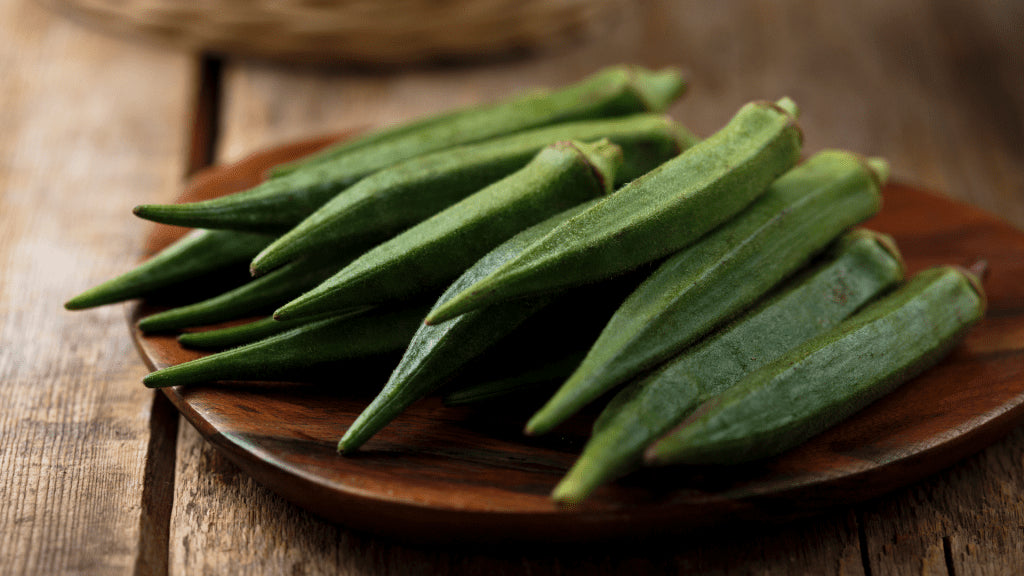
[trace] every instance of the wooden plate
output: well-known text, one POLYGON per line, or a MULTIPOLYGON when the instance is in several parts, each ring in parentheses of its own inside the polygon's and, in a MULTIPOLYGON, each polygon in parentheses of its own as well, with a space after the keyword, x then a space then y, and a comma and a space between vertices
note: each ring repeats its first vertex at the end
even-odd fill
MULTIPOLYGON (((388 374, 339 373, 336 382, 314 385, 249 386, 231 385, 167 389, 165 393, 185 417, 212 443, 249 474, 279 494, 318 515, 355 528, 417 539, 461 538, 482 539, 579 540, 656 531, 687 530, 729 522, 781 520, 869 498, 923 478, 992 443, 1018 424, 1024 415, 1024 233, 980 210, 898 183, 885 188, 885 209, 867 226, 894 235, 906 258, 910 273, 940 263, 966 264, 983 257, 990 263, 988 316, 946 360, 848 421, 795 450, 767 462, 726 470, 678 469, 640 472, 599 490, 589 502, 572 509, 559 509, 546 497, 585 442, 588 422, 582 417, 549 438, 527 439, 518 434, 527 414, 515 411, 509 414, 445 408, 435 399, 422 401, 372 439, 356 457, 342 457, 335 452, 336 442, 369 400, 365 388, 382 385, 388 374)), ((181 200, 206 198, 254 185, 268 167, 328 144, 330 137, 264 151, 233 165, 211 169, 193 180, 181 200)), ((144 359, 154 370, 200 356, 179 347, 172 336, 143 336, 133 325, 153 309, 140 302, 129 309, 134 335, 144 359)), ((158 226, 147 246, 151 252, 168 243, 180 229, 158 226)))

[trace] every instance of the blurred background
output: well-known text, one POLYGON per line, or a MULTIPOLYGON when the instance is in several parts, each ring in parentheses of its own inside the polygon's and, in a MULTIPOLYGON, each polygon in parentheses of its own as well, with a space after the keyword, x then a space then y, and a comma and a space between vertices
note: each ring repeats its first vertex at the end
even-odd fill
MULTIPOLYGON (((42 0, 57 12, 88 27, 129 40, 115 44, 127 59, 144 48, 159 62, 200 69, 186 80, 163 77, 162 86, 186 91, 201 114, 193 128, 213 133, 192 136, 194 145, 214 157, 233 159, 254 148, 350 126, 387 124, 454 106, 504 97, 511 92, 571 82, 602 66, 620 62, 681 67, 688 72, 691 90, 672 112, 701 135, 714 131, 746 100, 791 95, 801 106, 809 151, 836 145, 891 158, 898 177, 1001 209, 1008 219, 1024 225, 1024 203, 996 200, 1021 189, 1022 92, 1024 9, 1019 1, 993 1, 968 5, 954 0, 844 3, 629 0, 394 0, 390 2, 299 0, 277 2, 148 0, 129 3, 112 0, 42 0)), ((82 62, 90 58, 87 49, 74 54, 82 62)))
POLYGON ((294 508, 250 480, 204 441, 163 399, 138 385, 146 370, 132 344, 119 306, 72 316, 59 308, 65 298, 124 270, 137 259, 148 227, 129 213, 135 204, 173 201, 187 176, 213 163, 230 162, 266 146, 353 128, 380 126, 537 87, 564 85, 607 65, 623 62, 685 69, 691 89, 669 113, 701 136, 711 134, 745 101, 790 96, 800 104, 807 153, 836 146, 890 159, 894 179, 972 203, 1024 229, 1024 3, 1014 0, 720 1, 674 0, 405 0, 353 1, 3 0, 0 4, 0 383, 0 419, 5 439, 0 448, 0 556, 13 573, 216 573, 227 565, 252 572, 443 573, 446 569, 485 573, 674 571, 686 566, 715 572, 818 573, 1006 573, 1006 567, 1024 565, 1019 526, 1024 525, 1024 433, 1018 431, 952 470, 875 502, 765 533, 656 550, 496 550, 469 556, 351 534, 294 508))

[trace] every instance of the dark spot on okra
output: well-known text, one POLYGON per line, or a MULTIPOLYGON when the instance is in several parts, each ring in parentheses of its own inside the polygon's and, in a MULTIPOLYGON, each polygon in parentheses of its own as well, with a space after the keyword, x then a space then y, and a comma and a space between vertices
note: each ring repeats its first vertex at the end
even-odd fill
POLYGON ((851 289, 845 278, 841 277, 837 279, 837 284, 832 289, 831 298, 832 302, 840 305, 844 304, 849 300, 851 293, 851 289))

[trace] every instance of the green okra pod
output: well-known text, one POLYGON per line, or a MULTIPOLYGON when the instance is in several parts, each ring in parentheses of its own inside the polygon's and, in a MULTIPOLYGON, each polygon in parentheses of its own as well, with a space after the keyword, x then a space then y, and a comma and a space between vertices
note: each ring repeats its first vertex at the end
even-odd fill
POLYGON ((866 162, 854 154, 840 151, 823 151, 775 181, 748 209, 695 244, 667 260, 622 304, 577 370, 527 424, 526 431, 532 434, 544 433, 605 392, 671 357, 752 303, 801 266, 845 230, 877 213, 881 203, 880 184, 888 169, 883 160, 866 162))
MULTIPOLYGON (((497 305, 486 310, 467 314, 438 325, 421 325, 387 383, 375 399, 349 428, 339 444, 339 450, 350 452, 356 449, 415 401, 435 391, 453 374, 503 339, 525 321, 549 305, 554 298, 542 296, 497 305)), ((546 233, 559 223, 584 209, 588 202, 564 211, 517 234, 486 254, 462 274, 440 297, 435 307, 513 257, 536 238, 546 233)))
POLYGON ((314 318, 289 321, 278 321, 270 317, 260 318, 243 324, 217 329, 184 333, 178 336, 177 340, 183 347, 199 350, 223 350, 249 344, 326 318, 345 317, 360 315, 373 309, 369 307, 353 309, 342 314, 334 313, 314 318))
POLYGON ((274 315, 279 319, 299 318, 344 308, 400 300, 419 293, 441 287, 450 282, 491 249, 525 228, 578 204, 610 192, 614 174, 621 161, 621 149, 606 141, 596 143, 560 142, 545 148, 524 168, 470 196, 388 241, 372 249, 317 287, 280 308, 274 315))
POLYGON ((163 289, 181 285, 187 282, 248 261, 274 239, 267 235, 227 231, 194 230, 128 272, 83 292, 65 303, 65 309, 78 310, 146 296, 163 289))
POLYGON ((939 361, 984 315, 985 299, 979 280, 970 272, 945 265, 919 273, 897 291, 871 305, 833 329, 809 341, 742 379, 738 384, 700 406, 694 416, 647 449, 644 460, 649 466, 676 463, 701 464, 733 464, 770 457, 796 446, 855 413, 939 361))
POLYGON ((527 131, 470 145, 455 147, 402 162, 367 177, 333 198, 261 252, 251 264, 254 274, 264 273, 304 254, 311 254, 328 247, 381 242, 435 214, 467 196, 523 167, 544 147, 561 140, 591 141, 606 138, 623 149, 623 166, 616 174, 616 184, 628 182, 649 171, 693 144, 695 139, 686 129, 661 115, 645 114, 616 118, 565 123, 527 131))
POLYGON ((426 306, 414 305, 399 309, 385 310, 354 316, 348 314, 318 320, 262 340, 150 373, 143 380, 145 385, 152 388, 221 381, 263 381, 287 379, 292 371, 344 360, 369 357, 402 350, 408 343, 426 311, 426 306))
POLYGON ((335 255, 328 252, 326 256, 304 258, 293 262, 266 275, 251 280, 243 285, 208 299, 154 314, 141 319, 138 324, 140 329, 148 333, 177 330, 185 328, 209 325, 268 312, 309 290, 328 278, 352 260, 355 256, 335 255))
POLYGON ((772 181, 796 163, 803 137, 794 120, 795 106, 788 98, 775 103, 758 102, 745 105, 723 129, 559 226, 506 265, 430 314, 428 322, 439 322, 468 311, 500 301, 541 293, 611 277, 679 250, 736 214, 765 191, 772 181))
POLYGON ((641 112, 663 112, 685 90, 685 81, 677 70, 652 71, 633 66, 617 66, 604 69, 578 82, 556 91, 540 90, 498 102, 455 110, 376 132, 318 153, 302 160, 274 168, 275 175, 337 162, 355 166, 376 166, 383 157, 391 163, 445 147, 483 140, 540 126, 583 119, 619 116, 641 112))
POLYGON ((490 110, 467 115, 454 115, 444 122, 427 123, 424 130, 410 131, 371 145, 357 146, 335 158, 316 162, 306 168, 273 178, 251 189, 212 200, 182 205, 146 205, 135 208, 136 215, 154 221, 185 226, 283 233, 309 215, 339 192, 366 176, 401 161, 454 146, 476 142, 528 129, 562 122, 649 112, 661 112, 682 91, 682 77, 675 71, 651 72, 637 68, 621 67, 604 71, 578 84, 546 96, 505 103, 490 110))
POLYGON ((216 329, 181 333, 176 340, 185 348, 208 351, 219 351, 252 343, 289 330, 296 327, 310 322, 301 322, 297 321, 292 323, 275 321, 270 315, 242 324, 216 329))
POLYGON ((748 374, 776 359, 797 346, 837 325, 864 305, 902 280, 904 267, 894 244, 887 236, 864 230, 848 233, 836 243, 824 260, 805 273, 789 281, 771 297, 720 331, 679 355, 648 376, 625 387, 616 394, 595 421, 592 435, 578 460, 551 494, 559 502, 580 502, 599 486, 639 467, 645 448, 688 416, 699 403, 721 393, 748 374))
POLYGON ((488 322, 492 311, 527 301, 541 300, 548 303, 535 312, 511 333, 495 345, 467 363, 444 386, 445 403, 465 404, 507 397, 532 401, 533 406, 539 406, 546 398, 542 393, 546 391, 548 395, 569 376, 578 365, 613 313, 650 272, 651 265, 610 280, 577 288, 561 293, 510 301, 464 314, 436 326, 472 320, 477 323, 488 322))

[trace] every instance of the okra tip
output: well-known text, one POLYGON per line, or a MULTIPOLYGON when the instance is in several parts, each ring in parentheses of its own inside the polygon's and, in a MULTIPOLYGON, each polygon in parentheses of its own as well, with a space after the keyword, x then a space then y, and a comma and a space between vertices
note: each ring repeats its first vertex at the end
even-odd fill
POLYGON ((181 210, 176 210, 175 205, 147 204, 134 206, 132 213, 136 216, 148 220, 156 222, 169 223, 164 221, 175 216, 181 210))
POLYGON ((370 430, 368 434, 365 427, 359 426, 358 418, 338 442, 337 447, 337 451, 343 455, 350 455, 355 453, 365 442, 371 436, 376 432, 376 429, 370 430))
POLYGON ((436 325, 464 314, 504 300, 522 297, 521 293, 516 295, 513 284, 512 295, 508 294, 508 285, 515 283, 509 282, 509 276, 501 274, 499 270, 480 280, 455 296, 431 310, 423 322, 429 326, 436 325))
POLYGON ((365 417, 361 413, 359 418, 353 423, 338 442, 336 451, 343 455, 351 455, 355 453, 374 435, 385 425, 391 421, 386 417, 382 419, 379 413, 368 414, 369 418, 365 417))
POLYGON ((306 309, 308 300, 301 296, 283 305, 273 312, 273 316, 274 320, 281 321, 290 320, 311 315, 303 309, 306 309))
POLYGON ((193 228, 216 228, 225 222, 236 221, 239 212, 227 213, 222 207, 225 202, 224 197, 207 200, 177 204, 147 204, 135 206, 132 211, 135 216, 154 222, 170 225, 193 228))
POLYGON ((549 402, 530 418, 524 427, 523 432, 525 436, 537 436, 545 434, 564 419, 557 416, 551 417, 552 410, 550 409, 551 402, 549 402))
POLYGON ((143 379, 143 384, 148 388, 162 388, 169 387, 181 384, 180 378, 175 377, 176 371, 172 367, 155 371, 147 375, 143 379))
POLYGON ((81 293, 66 301, 63 305, 65 309, 70 311, 81 310, 100 305, 95 303, 94 289, 90 289, 81 293))
POLYGON ((295 243, 291 243, 281 240, 292 235, 290 234, 284 234, 286 235, 271 243, 262 250, 254 257, 250 263, 250 274, 255 278, 288 264, 299 257, 294 248, 295 243))
POLYGON ((343 454, 350 454, 353 450, 347 447, 344 438, 343 438, 338 441, 336 448, 336 452, 343 454))
POLYGON ((691 443, 684 432, 679 432, 679 428, 667 434, 644 449, 642 461, 644 466, 663 466, 673 463, 696 463, 701 463, 698 451, 693 448, 691 443))
POLYGON ((643 463, 647 466, 659 466, 664 464, 664 455, 660 449, 660 441, 659 441, 645 448, 643 455, 643 463))
POLYGON ((124 292, 125 287, 118 277, 88 289, 71 298, 64 303, 64 309, 71 311, 82 310, 123 301, 132 298, 132 296, 126 296, 124 292))
POLYGON ((589 495, 593 488, 580 481, 577 477, 572 475, 572 470, 569 475, 562 479, 551 492, 550 497, 554 502, 563 507, 572 507, 582 502, 589 495))
POLYGON ((531 436, 546 434, 564 422, 592 401, 612 384, 602 372, 607 365, 595 367, 584 361, 551 397, 529 419, 524 429, 524 434, 531 436))
POLYGON ((140 330, 147 334, 157 332, 173 330, 177 328, 175 315, 169 315, 165 313, 158 313, 144 317, 138 321, 137 326, 140 330))
POLYGON ((249 269, 249 273, 252 278, 258 278, 267 274, 294 261, 286 258, 282 259, 274 258, 265 259, 267 258, 260 259, 264 253, 263 251, 250 262, 249 269))
POLYGON ((473 300, 473 293, 464 292, 451 299, 441 304, 430 311, 424 320, 424 325, 433 326, 452 319, 472 310, 478 307, 473 300))
POLYGON ((267 255, 266 249, 261 252, 250 262, 249 271, 252 278, 257 278, 287 263, 287 261, 280 261, 271 255, 267 255))
POLYGON ((667 68, 662 70, 654 71, 641 68, 631 69, 632 81, 641 99, 651 112, 661 112, 665 110, 680 96, 685 92, 687 85, 685 77, 680 70, 673 68, 667 68))

